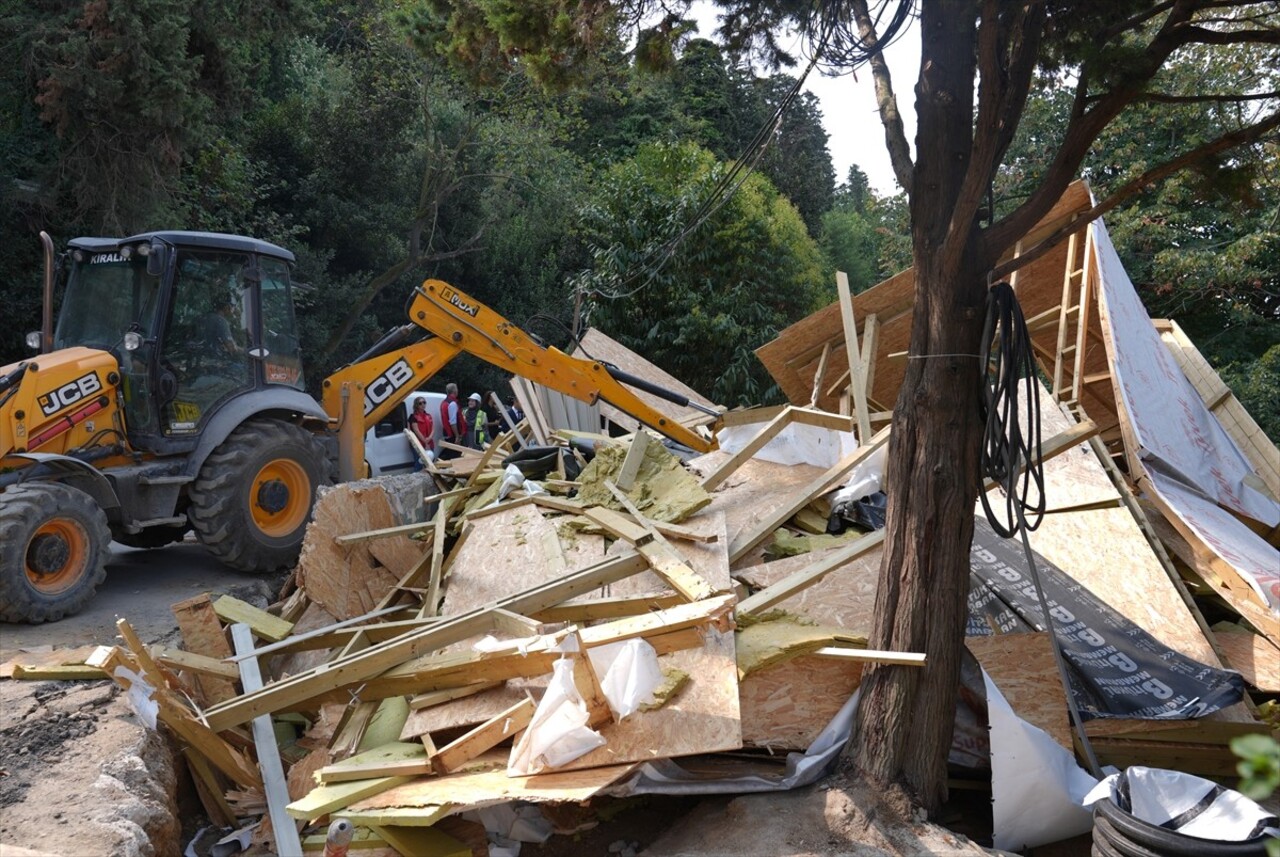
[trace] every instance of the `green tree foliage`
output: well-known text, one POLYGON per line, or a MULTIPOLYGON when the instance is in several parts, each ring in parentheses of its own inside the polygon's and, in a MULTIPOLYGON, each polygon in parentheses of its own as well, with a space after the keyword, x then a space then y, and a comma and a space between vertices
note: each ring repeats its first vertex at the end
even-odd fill
MULTIPOLYGON (((1262 359, 1280 343, 1280 144, 1274 135, 1202 160, 1116 207, 1105 218, 1127 269, 1152 317, 1174 317, 1229 384, 1271 438, 1280 440, 1280 419, 1276 418, 1274 360, 1270 372, 1262 359)), ((1101 199, 1149 169, 1248 122, 1266 105, 1243 100, 1200 98, 1202 93, 1280 92, 1280 51, 1252 44, 1218 49, 1212 60, 1205 46, 1190 49, 1167 63, 1153 82, 1153 91, 1183 95, 1154 96, 1133 106, 1107 128, 1083 164, 1082 172, 1101 199)), ((1071 87, 1050 81, 1044 90, 1031 96, 1022 126, 997 183, 997 193, 1006 209, 1016 205, 1047 169, 1070 112, 1071 87)))
POLYGON ((857 293, 910 266, 909 225, 906 214, 905 200, 900 196, 880 197, 870 187, 865 173, 855 165, 851 167, 847 182, 836 189, 833 207, 821 216, 820 245, 828 261, 834 269, 847 273, 852 291, 857 293))
POLYGON ((589 321, 711 398, 728 405, 757 403, 778 397, 752 350, 776 336, 779 330, 831 298, 820 287, 823 261, 794 207, 763 176, 751 176, 739 190, 677 244, 671 241, 694 221, 694 213, 706 206, 729 167, 696 145, 647 144, 633 158, 612 168, 603 180, 586 215, 586 236, 593 263, 577 284, 590 297, 589 321))

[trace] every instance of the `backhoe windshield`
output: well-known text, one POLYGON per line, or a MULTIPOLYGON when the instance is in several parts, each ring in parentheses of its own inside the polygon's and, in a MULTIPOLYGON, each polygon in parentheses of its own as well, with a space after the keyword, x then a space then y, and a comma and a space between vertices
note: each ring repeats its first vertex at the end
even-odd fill
POLYGON ((159 278, 146 274, 146 259, 122 260, 114 253, 88 255, 84 261, 73 263, 64 295, 54 339, 54 348, 85 346, 109 350, 115 348, 129 329, 136 330, 146 338, 154 335, 155 316, 159 300, 159 278))

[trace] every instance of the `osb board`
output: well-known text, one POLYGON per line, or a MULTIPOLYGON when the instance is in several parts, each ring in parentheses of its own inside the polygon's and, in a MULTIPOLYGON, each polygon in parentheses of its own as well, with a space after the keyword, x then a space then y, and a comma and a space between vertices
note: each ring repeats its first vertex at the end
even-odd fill
MULTIPOLYGON (((596 329, 590 328, 581 340, 579 347, 574 349, 573 355, 613 364, 624 371, 681 394, 690 400, 708 407, 714 407, 714 403, 676 378, 596 329)), ((691 420, 706 419, 706 415, 694 409, 680 406, 637 389, 627 387, 645 404, 674 421, 684 423, 691 420)), ((614 423, 631 432, 641 427, 637 420, 602 400, 599 404, 601 414, 614 423)))
MULTIPOLYGON (((609 724, 600 730, 607 744, 561 769, 566 770, 739 748, 741 744, 736 660, 732 633, 720 634, 712 631, 701 648, 669 653, 658 660, 663 668, 684 671, 691 678, 676 697, 660 709, 636 713, 622 723, 609 724)), ((538 699, 545 685, 545 677, 525 682, 509 682, 506 686, 411 713, 402 733, 402 740, 426 732, 483 722, 519 699, 527 688, 538 699)), ((705 513, 691 520, 700 529, 718 533, 719 539, 710 543, 676 542, 689 564, 717 590, 724 591, 731 586, 722 516, 705 513)), ((661 591, 665 587, 655 575, 646 583, 642 572, 636 589, 661 591)), ((611 596, 639 594, 619 587, 620 582, 612 587, 611 596)))
MULTIPOLYGON (((792 404, 809 404, 814 377, 824 344, 831 345, 831 356, 822 382, 818 408, 838 413, 838 396, 826 393, 848 367, 845 359, 844 335, 839 304, 834 303, 783 330, 778 337, 755 351, 792 404)), ((868 397, 881 406, 892 407, 906 367, 905 359, 887 359, 887 355, 908 350, 915 283, 914 270, 909 269, 852 298, 854 317, 860 331, 868 314, 876 313, 879 324, 875 361, 874 383, 868 397)), ((1018 273, 1018 290, 1027 317, 1057 303, 1061 295, 1062 275, 1065 266, 1066 246, 1065 241, 1018 273), (1052 300, 1041 307, 1039 294, 1052 295, 1052 300), (1024 287, 1037 294, 1023 299, 1024 287)), ((1088 189, 1081 181, 1070 185, 1052 209, 1022 241, 1027 249, 1050 229, 1090 207, 1088 189)))
POLYGON ((382 561, 375 559, 367 543, 338 545, 334 537, 392 527, 400 523, 383 487, 373 482, 355 482, 322 489, 316 502, 312 521, 308 526, 298 564, 298 584, 310 598, 339 620, 355 617, 374 609, 381 598, 422 555, 422 545, 402 535, 379 540, 378 555, 382 561))
POLYGON ((966 637, 965 644, 988 674, 1018 716, 1048 733, 1064 750, 1073 751, 1073 739, 1067 711, 1067 700, 1047 633, 1019 633, 982 637, 966 637))
MULTIPOLYGON (((820 581, 778 604, 776 609, 802 616, 819 624, 839 627, 852 634, 870 637, 882 549, 878 545, 874 550, 833 570, 820 581)), ((806 568, 820 560, 828 553, 823 551, 774 561, 735 571, 735 576, 755 588, 764 588, 806 568)))
MULTIPOLYGON (((1049 510, 1059 509, 1106 500, 1120 501, 1120 495, 1089 443, 1082 443, 1044 463, 1046 505, 1049 510)), ((1058 405, 1049 399, 1047 388, 1041 386, 1041 437, 1047 439, 1067 431, 1077 424, 1077 420, 1063 414, 1058 405)), ((999 495, 993 495, 993 504, 999 499, 999 495)))
POLYGON ((743 745, 733 631, 723 633, 710 629, 703 647, 663 655, 659 662, 664 669, 676 669, 691 677, 684 687, 670 702, 655 710, 637 712, 623 722, 610 724, 600 730, 607 744, 560 768, 570 770, 737 749, 743 745))
POLYGON ((544 773, 531 776, 508 777, 505 766, 505 756, 493 754, 495 767, 434 777, 425 777, 396 787, 351 805, 352 811, 367 811, 399 807, 412 808, 450 807, 456 812, 513 800, 536 802, 564 801, 584 802, 634 770, 634 765, 618 765, 579 771, 544 773))
POLYGON ((1032 549, 1065 571, 1107 604, 1166 645, 1204 664, 1216 667, 1220 664, 1208 640, 1126 509, 1115 508, 1046 516, 1038 529, 1030 534, 1032 549))
POLYGON ((1215 631, 1216 640, 1223 651, 1230 667, 1239 671, 1251 685, 1262 691, 1275 693, 1280 691, 1280 650, 1262 636, 1248 632, 1215 631))
POLYGON ((745 746, 781 751, 806 749, 840 709, 859 685, 865 664, 809 655, 803 655, 752 673, 742 680, 739 687, 743 741, 745 746))
POLYGON ((524 505, 472 520, 471 534, 453 554, 442 609, 442 615, 458 615, 509 596, 516 592, 562 577, 567 569, 554 522, 546 518, 536 505, 524 505))
MULTIPOLYGON (((804 465, 782 465, 753 458, 743 463, 712 493, 713 502, 706 510, 722 512, 725 517, 728 542, 733 543, 741 533, 750 529, 788 503, 792 495, 809 484, 823 472, 821 468, 804 465)), ((721 451, 716 451, 691 460, 688 467, 701 477, 711 474, 730 454, 721 451)))
MULTIPOLYGON (((277 656, 268 656, 268 671, 274 680, 287 675, 296 675, 321 665, 331 657, 331 653, 325 649, 300 651, 277 656)), ((297 635, 333 625, 337 620, 318 604, 311 601, 295 623, 292 634, 297 635)))

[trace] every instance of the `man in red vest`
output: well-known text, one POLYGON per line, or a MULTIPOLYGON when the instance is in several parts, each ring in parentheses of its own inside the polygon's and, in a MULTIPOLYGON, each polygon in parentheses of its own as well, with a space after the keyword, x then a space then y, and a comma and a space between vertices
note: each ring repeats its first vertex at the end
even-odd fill
MULTIPOLYGON (((446 388, 446 398, 441 404, 440 409, 443 440, 460 446, 465 444, 465 439, 467 435, 467 424, 464 412, 458 401, 458 392, 456 383, 447 383, 446 388)), ((454 458, 459 453, 443 448, 440 452, 440 458, 454 458)))

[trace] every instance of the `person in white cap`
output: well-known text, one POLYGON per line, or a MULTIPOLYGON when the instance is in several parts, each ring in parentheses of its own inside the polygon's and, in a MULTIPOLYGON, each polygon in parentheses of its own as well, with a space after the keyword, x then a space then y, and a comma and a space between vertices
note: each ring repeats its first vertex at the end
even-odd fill
POLYGON ((466 409, 464 414, 467 430, 465 445, 475 449, 483 449, 487 442, 486 424, 487 416, 481 408, 481 397, 479 393, 473 393, 469 396, 466 409))

